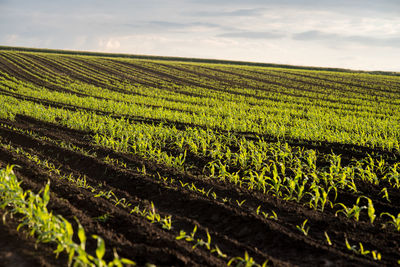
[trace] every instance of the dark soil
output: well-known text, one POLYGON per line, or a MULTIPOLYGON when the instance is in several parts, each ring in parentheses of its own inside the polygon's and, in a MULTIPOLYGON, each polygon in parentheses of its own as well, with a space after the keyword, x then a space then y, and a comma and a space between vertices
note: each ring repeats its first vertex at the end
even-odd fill
MULTIPOLYGON (((259 264, 268 259, 271 266, 394 266, 400 258, 400 233, 390 226, 382 228, 383 219, 377 218, 373 225, 364 213, 358 222, 335 214, 337 208, 327 208, 322 213, 300 203, 285 201, 270 195, 210 178, 200 171, 211 160, 188 152, 186 162, 194 167, 184 172, 130 153, 125 153, 97 146, 92 141, 93 133, 66 128, 60 124, 44 122, 28 116, 17 115, 14 121, 0 120, 0 142, 25 151, 51 163, 59 169, 60 173, 52 172, 27 157, 0 145, 0 168, 10 164, 19 165, 14 169, 24 189, 38 192, 47 182, 51 182, 51 198, 49 209, 56 214, 62 215, 76 226, 75 217, 80 221, 89 236, 97 234, 103 237, 107 245, 106 259, 112 259, 112 248, 116 249, 119 255, 134 260, 141 266, 150 263, 160 266, 224 266, 228 262, 203 246, 192 248, 195 243, 176 239, 182 229, 188 234, 197 226, 196 239, 207 240, 207 232, 212 236, 211 249, 217 245, 228 257, 243 257, 246 250, 259 264), (89 185, 105 192, 111 191, 119 198, 131 202, 131 207, 118 206, 110 199, 96 196, 89 190, 64 178, 69 175, 85 178, 89 185), (172 216, 172 229, 168 230, 131 211, 135 204, 151 210, 151 202, 155 207, 155 211, 162 216, 172 216), (365 256, 346 250, 345 239, 357 247, 360 241, 367 250, 378 250, 382 255, 382 261, 374 261, 370 254, 365 256), (310 230, 307 237, 296 228, 307 218, 310 230), (277 220, 265 217, 256 211, 259 206, 263 212, 277 212, 277 220), (126 167, 105 162, 105 156, 125 163, 126 167), (188 188, 191 186, 215 193, 216 197, 188 188), (75 146, 75 150, 64 148, 58 144, 62 141, 75 146), (332 244, 327 244, 325 232, 329 234, 332 244), (17 130, 29 130, 32 134, 17 130), (164 181, 159 176, 169 178, 164 181)), ((176 88, 167 85, 193 86, 245 96, 269 99, 244 92, 230 90, 225 85, 242 85, 249 79, 266 85, 252 89, 269 90, 268 84, 285 86, 266 77, 254 77, 232 70, 201 67, 190 69, 174 66, 171 72, 165 69, 171 66, 165 63, 161 69, 153 68, 157 63, 145 64, 140 61, 104 60, 79 58, 64 60, 59 58, 28 53, 20 56, 28 62, 39 65, 35 70, 26 70, 18 58, 6 53, 0 53, 0 71, 18 79, 54 90, 65 92, 64 88, 40 77, 40 66, 46 67, 48 73, 57 73, 69 79, 95 85, 126 94, 131 93, 114 86, 113 82, 126 82, 178 92, 176 88), (193 75, 205 77, 203 81, 194 81, 193 75), (210 86, 206 79, 217 81, 216 85, 210 86), (95 76, 108 73, 98 81, 95 76), (180 71, 183 75, 176 75, 176 71, 180 71), (213 75, 207 74, 212 69, 213 75), (235 81, 228 79, 235 76, 235 81)), ((65 266, 68 258, 64 254, 57 258, 52 253, 54 244, 39 244, 36 249, 35 240, 25 235, 26 231, 16 232, 18 221, 17 216, 0 227, 0 266, 65 266)), ((390 164, 398 162, 400 154, 380 149, 346 144, 287 139, 289 146, 315 150, 320 154, 336 153, 342 155, 342 165, 351 164, 354 159, 360 160, 370 155, 377 158, 381 157, 390 164)), ((391 203, 382 199, 380 187, 356 180, 357 188, 373 200, 377 215, 383 212, 400 213, 400 191, 388 187, 391 203)), ((1 90, 0 94, 8 95, 15 98, 73 111, 81 110, 115 117, 119 115, 38 98, 22 96, 12 88, 1 90)), ((131 116, 124 116, 133 123, 162 124, 184 130, 188 127, 204 127, 199 125, 131 116)), ((274 136, 261 136, 251 132, 233 132, 239 137, 256 140, 260 137, 269 142, 278 142, 274 136)), ((348 205, 354 204, 358 196, 339 189, 337 200, 348 205)), ((88 251, 93 254, 96 246, 95 241, 89 238, 88 251)), ((290 88, 299 90, 299 96, 304 97, 300 91, 308 91, 303 88, 290 88)), ((149 103, 145 106, 158 107, 157 103, 149 103)), ((179 153, 170 149, 169 154, 179 153)), ((347 80, 343 85, 352 85, 347 80)))
MULTIPOLYGON (((57 259, 52 252, 55 248, 47 244, 36 244, 36 240, 21 231, 17 231, 18 222, 17 218, 11 218, 8 214, 6 224, 0 223, 0 266, 5 267, 16 266, 20 267, 43 266, 58 266, 62 262, 67 262, 66 256, 62 255, 57 259)), ((3 210, 0 214, 1 218, 4 214, 3 210)))
MULTIPOLYGON (((153 202, 159 213, 172 215, 173 229, 169 231, 163 230, 159 225, 153 224, 139 216, 129 214, 127 210, 113 205, 110 201, 102 198, 94 198, 90 192, 60 179, 18 155, 2 150, 0 162, 20 165, 17 174, 23 179, 25 187, 39 190, 50 178, 52 193, 51 209, 69 219, 77 217, 90 234, 97 233, 104 237, 109 247, 116 247, 120 255, 131 258, 142 264, 149 262, 165 266, 181 265, 218 266, 223 265, 223 260, 210 254, 203 248, 191 249, 190 243, 174 240, 181 229, 190 233, 195 224, 199 226, 199 236, 205 240, 205 232, 207 228, 214 241, 223 252, 231 256, 242 256, 245 250, 259 262, 269 259, 271 263, 278 266, 289 265, 311 266, 316 264, 326 266, 363 265, 377 265, 373 260, 350 253, 345 249, 344 242, 346 236, 350 243, 361 242, 367 249, 376 249, 384 255, 384 260, 378 263, 388 265, 396 260, 400 246, 400 235, 390 229, 381 229, 368 223, 368 218, 362 218, 360 222, 354 222, 341 217, 336 217, 333 211, 318 212, 296 203, 281 201, 273 197, 239 188, 200 176, 194 176, 189 173, 180 173, 172 169, 144 159, 94 146, 90 144, 90 133, 67 129, 61 126, 38 121, 28 117, 18 116, 16 122, 4 121, 1 122, 22 129, 28 129, 39 135, 56 140, 63 140, 96 153, 99 159, 61 148, 50 142, 46 142, 0 127, 0 134, 4 141, 47 159, 62 167, 61 172, 85 175, 89 183, 94 185, 102 183, 102 190, 112 190, 116 194, 134 203, 148 203, 153 202), (213 189, 218 196, 238 200, 246 199, 246 205, 240 208, 235 203, 223 203, 194 192, 185 188, 168 186, 150 176, 157 173, 186 182, 195 184, 197 188, 213 189), (98 160, 105 155, 123 160, 131 166, 141 167, 145 164, 148 174, 144 175, 131 169, 122 169, 98 160), (278 221, 265 219, 253 212, 259 204, 267 211, 274 210, 278 215, 278 221), (297 231, 296 226, 307 218, 312 229, 307 237, 297 231), (105 224, 92 219, 103 214, 113 214, 105 224), (325 230, 330 236, 333 246, 326 245, 324 234, 325 230)), ((377 209, 393 209, 398 211, 397 207, 384 204, 379 208, 380 199, 373 199, 377 209)), ((353 200, 351 195, 341 194, 344 202, 353 200)))

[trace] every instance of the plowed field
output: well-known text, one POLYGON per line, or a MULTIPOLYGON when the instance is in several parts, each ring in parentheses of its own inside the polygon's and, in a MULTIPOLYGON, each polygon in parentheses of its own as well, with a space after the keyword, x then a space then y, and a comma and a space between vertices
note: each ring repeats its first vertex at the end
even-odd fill
MULTIPOLYGON (((75 216, 88 233, 100 235, 106 243, 106 258, 111 259, 114 247, 119 255, 134 260, 138 265, 175 266, 267 266, 392 266, 400 262, 400 77, 360 73, 323 71, 132 59, 25 52, 0 51, 0 169, 12 163, 17 165, 14 170, 24 189, 38 192, 50 180, 51 197, 48 209, 74 223, 75 216)), ((0 226, 0 266, 67 266, 67 255, 61 254, 57 259, 52 252, 55 248, 52 243, 41 243, 35 246, 35 239, 16 231, 19 218, 13 218, 0 226)), ((88 251, 94 252, 95 240, 88 240, 88 251)))

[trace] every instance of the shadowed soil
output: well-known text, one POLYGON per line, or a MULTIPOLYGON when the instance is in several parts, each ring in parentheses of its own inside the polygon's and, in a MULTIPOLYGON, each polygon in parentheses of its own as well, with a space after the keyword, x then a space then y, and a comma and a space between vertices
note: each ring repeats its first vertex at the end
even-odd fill
MULTIPOLYGON (((212 159, 187 151, 185 163, 188 171, 182 171, 129 152, 123 152, 95 145, 92 133, 67 128, 58 123, 45 122, 29 116, 17 115, 13 121, 0 119, 0 168, 12 163, 24 189, 38 192, 49 180, 51 184, 51 199, 48 207, 53 213, 62 215, 78 229, 74 218, 78 219, 87 232, 89 253, 95 254, 96 242, 89 236, 96 234, 104 238, 107 247, 106 258, 111 260, 114 247, 119 255, 134 260, 140 267, 150 263, 159 266, 224 266, 232 257, 243 257, 246 251, 256 262, 262 264, 266 259, 271 266, 394 266, 400 258, 400 233, 390 225, 381 227, 386 220, 379 217, 371 224, 365 210, 358 221, 336 214, 338 207, 327 207, 322 213, 301 202, 285 201, 272 195, 209 177, 203 170, 212 159), (135 207, 172 218, 172 229, 163 228, 160 222, 151 221, 151 216, 141 215, 131 210, 135 207), (371 254, 363 255, 347 250, 345 240, 358 247, 360 241, 366 250, 376 250, 382 254, 382 260, 374 261, 371 254), (197 231, 193 241, 177 240, 182 230, 190 234, 195 226, 197 231), (310 229, 307 236, 298 229, 305 219, 310 229), (217 246, 227 256, 222 258, 216 251, 217 246), (209 235, 211 239, 210 248, 204 245, 209 235), (267 217, 273 212, 277 214, 276 218, 267 217), (331 244, 326 240, 329 234, 331 244)), ((143 61, 59 56, 38 54, 0 52, 0 74, 7 80, 17 79, 55 91, 88 97, 89 95, 63 88, 63 84, 75 81, 100 87, 125 95, 134 94, 120 84, 156 88, 180 94, 203 98, 212 97, 184 89, 190 87, 217 93, 226 93, 230 97, 250 97, 256 106, 254 99, 277 101, 275 93, 292 97, 281 101, 301 104, 304 97, 308 98, 314 106, 341 109, 332 104, 343 103, 344 99, 318 101, 326 92, 318 92, 319 81, 334 82, 334 77, 322 76, 316 81, 308 82, 314 75, 290 73, 290 77, 284 76, 285 72, 271 71, 267 73, 254 70, 240 71, 233 68, 200 65, 188 66, 143 61)), ((0 266, 65 266, 68 258, 63 254, 57 259, 53 253, 54 244, 35 244, 34 239, 25 235, 26 231, 17 232, 18 217, 8 219, 6 225, 0 225, 0 266)), ((283 142, 296 149, 314 149, 318 155, 334 153, 341 155, 343 167, 366 157, 381 158, 391 165, 399 161, 400 154, 382 149, 348 144, 285 138, 283 142)), ((174 127, 178 130, 186 130, 190 127, 206 129, 204 125, 130 115, 124 116, 95 109, 22 95, 5 83, 0 94, 69 111, 84 111, 119 118, 123 117, 133 124, 138 123, 174 127)), ((358 190, 373 201, 376 213, 389 212, 396 215, 400 212, 400 191, 383 182, 379 186, 355 180, 358 190), (391 202, 383 200, 381 190, 383 186, 387 188, 391 202)), ((256 141, 261 138, 270 143, 281 141, 277 137, 250 132, 228 132, 238 137, 256 141)), ((352 205, 357 201, 358 196, 338 188, 336 202, 352 205)), ((364 88, 384 96, 392 92, 367 83, 364 88)), ((356 81, 349 78, 337 83, 346 86, 354 86, 356 81)), ((155 95, 155 102, 142 104, 151 108, 160 108, 155 95)), ((179 100, 167 94, 163 99, 185 103, 184 99, 179 100)), ((172 148, 164 148, 170 155, 180 155, 172 148)), ((189 112, 178 108, 169 108, 178 112, 189 112)), ((216 126, 215 133, 226 134, 216 126)), ((355 105, 349 104, 349 109, 358 109, 355 105)), ((356 92, 360 87, 346 90, 356 92)), ((230 147, 231 151, 237 151, 237 147, 230 147)))
MULTIPOLYGON (((17 171, 28 187, 37 190, 44 185, 47 179, 51 179, 53 192, 51 208, 67 218, 77 217, 90 233, 98 233, 104 237, 109 247, 115 247, 122 256, 131 258, 142 264, 149 262, 167 266, 180 265, 220 266, 225 261, 201 248, 192 249, 189 243, 175 239, 181 229, 191 233, 194 225, 198 225, 199 238, 206 239, 205 233, 206 229, 223 252, 231 256, 242 256, 245 250, 260 263, 269 258, 271 264, 278 266, 289 265, 309 266, 316 263, 323 266, 338 265, 375 265, 375 261, 347 252, 344 245, 345 236, 351 242, 361 242, 369 249, 376 249, 386 256, 379 264, 388 264, 397 256, 400 235, 388 229, 382 230, 368 223, 368 218, 363 218, 358 222, 335 216, 334 211, 328 210, 322 213, 307 208, 297 203, 282 201, 273 197, 188 173, 183 173, 150 161, 128 154, 121 153, 90 145, 90 133, 68 129, 58 125, 46 123, 27 117, 19 116, 15 122, 2 121, 2 123, 22 129, 31 130, 37 134, 55 140, 63 140, 96 153, 96 158, 62 148, 50 142, 46 142, 24 134, 0 127, 0 134, 4 141, 49 160, 62 167, 61 172, 85 175, 89 183, 94 185, 102 183, 102 190, 110 190, 133 203, 153 203, 160 214, 172 215, 173 229, 166 231, 138 216, 130 214, 126 209, 116 207, 106 199, 93 197, 88 190, 78 188, 64 180, 58 179, 36 165, 11 152, 2 151, 2 162, 14 163, 23 167, 17 171), (238 200, 246 199, 246 205, 240 207, 234 203, 223 203, 181 187, 166 185, 150 176, 157 173, 169 177, 173 177, 187 183, 193 183, 198 188, 212 189, 218 196, 238 200), (140 174, 132 168, 125 169, 110 165, 100 160, 105 155, 123 160, 133 167, 146 166, 147 175, 140 174), (266 211, 273 210, 278 214, 278 221, 263 218, 255 213, 255 209, 261 205, 266 211), (295 228, 308 218, 311 234, 306 237, 295 228), (111 219, 104 224, 92 219, 103 214, 112 214, 111 219), (324 232, 328 232, 333 243, 332 247, 326 244, 324 232)), ((377 210, 399 211, 397 207, 386 204, 378 198, 373 198, 377 210)), ((342 192, 342 202, 352 203, 354 196, 342 192)))

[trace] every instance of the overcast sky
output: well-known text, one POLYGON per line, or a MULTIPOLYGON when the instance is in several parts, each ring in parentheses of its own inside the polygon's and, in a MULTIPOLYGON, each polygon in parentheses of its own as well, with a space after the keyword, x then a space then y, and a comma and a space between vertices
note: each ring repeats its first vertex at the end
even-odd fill
POLYGON ((366 70, 383 70, 400 71, 400 0, 240 0, 70 0, 66 1, 54 0, 0 0, 0 45, 113 52, 122 52, 139 54, 225 59, 313 66, 339 67, 366 70))

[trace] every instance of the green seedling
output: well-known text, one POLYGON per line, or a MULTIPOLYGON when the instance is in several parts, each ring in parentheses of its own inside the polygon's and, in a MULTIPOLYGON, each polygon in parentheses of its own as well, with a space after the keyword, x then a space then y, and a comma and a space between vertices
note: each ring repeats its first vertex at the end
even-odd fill
POLYGON ((259 215, 261 207, 262 206, 258 206, 256 210, 256 214, 259 215))
POLYGON ((371 252, 372 256, 374 260, 376 260, 380 261, 382 258, 381 253, 378 252, 374 250, 372 251, 371 252))
POLYGON ((307 218, 300 226, 298 225, 296 225, 296 228, 300 231, 306 236, 308 236, 308 233, 310 228, 308 225, 306 228, 306 224, 308 220, 307 218))
POLYGON ((369 198, 367 198, 368 202, 368 215, 370 219, 371 224, 373 224, 376 217, 375 213, 375 209, 373 205, 372 200, 369 198))
POLYGON ((343 207, 343 209, 336 211, 335 215, 336 217, 339 213, 343 213, 348 219, 353 218, 357 221, 359 221, 360 212, 364 209, 368 208, 364 206, 358 206, 358 201, 357 199, 357 204, 353 205, 353 208, 347 207, 342 203, 337 203, 336 205, 343 207))
POLYGON ((345 238, 345 242, 346 246, 347 249, 356 253, 358 253, 358 251, 355 245, 352 246, 352 244, 351 246, 347 238, 345 238))
POLYGON ((388 200, 386 201, 391 202, 389 198, 389 195, 386 187, 384 188, 379 192, 383 195, 382 198, 388 200))
POLYGON ((236 200, 237 205, 240 207, 242 207, 242 206, 246 200, 244 200, 240 201, 236 200))
MULTIPOLYGON (((85 251, 86 247, 86 233, 77 219, 78 229, 77 235, 80 243, 76 243, 73 239, 74 230, 71 224, 66 219, 59 215, 55 215, 47 210, 47 205, 50 200, 50 183, 48 182, 43 190, 36 194, 28 190, 24 192, 12 170, 13 166, 9 166, 4 170, 0 170, 0 190, 2 193, 0 196, 0 208, 3 209, 8 206, 14 206, 10 213, 17 214, 21 217, 17 230, 23 229, 27 229, 30 235, 35 237, 37 241, 46 243, 51 242, 56 245, 56 255, 64 251, 68 254, 68 265, 74 264, 74 266, 122 266, 123 263, 135 265, 135 263, 129 259, 121 258, 115 253, 112 261, 108 263, 103 259, 105 252, 105 245, 104 241, 101 237, 94 235, 93 238, 97 239, 96 258, 85 251)), ((3 215, 3 220, 7 219, 3 215)))
POLYGON ((355 245, 351 246, 349 242, 346 237, 345 240, 345 241, 347 249, 357 254, 359 254, 365 256, 371 254, 371 255, 373 259, 378 261, 382 259, 381 253, 375 250, 371 251, 370 250, 366 250, 361 242, 359 242, 359 247, 358 249, 355 245))
POLYGON ((225 258, 227 258, 227 255, 222 252, 216 244, 215 247, 215 248, 211 250, 211 253, 217 253, 218 257, 225 258))
POLYGON ((272 215, 268 213, 261 211, 263 212, 261 212, 265 219, 272 219, 277 221, 278 219, 278 217, 276 213, 272 210, 271 209, 272 215))
POLYGON ((207 242, 205 242, 205 241, 201 239, 197 239, 197 243, 192 247, 192 249, 196 248, 198 246, 204 246, 209 250, 211 250, 211 237, 208 231, 208 230, 206 231, 207 237, 207 242))
POLYGON ((104 223, 105 222, 109 220, 109 219, 113 217, 111 214, 107 213, 104 214, 97 217, 94 217, 93 219, 104 223))
POLYGON ((324 232, 328 245, 331 246, 332 246, 332 243, 330 238, 326 231, 324 232))
POLYGON ((236 257, 232 258, 228 261, 227 266, 231 266, 234 262, 235 264, 235 266, 240 267, 238 266, 251 267, 266 267, 269 261, 267 260, 261 265, 256 263, 254 259, 251 257, 249 255, 247 251, 245 251, 244 257, 236 257))
POLYGON ((399 213, 396 218, 394 215, 393 215, 389 213, 386 212, 382 213, 381 213, 380 217, 384 216, 388 216, 392 220, 388 222, 388 223, 393 225, 397 231, 400 231, 400 213, 399 213))
POLYGON ((195 241, 195 237, 194 237, 196 233, 197 229, 197 225, 196 224, 191 234, 189 235, 187 235, 185 231, 181 230, 179 236, 176 237, 177 240, 185 239, 186 241, 191 242, 195 241))

